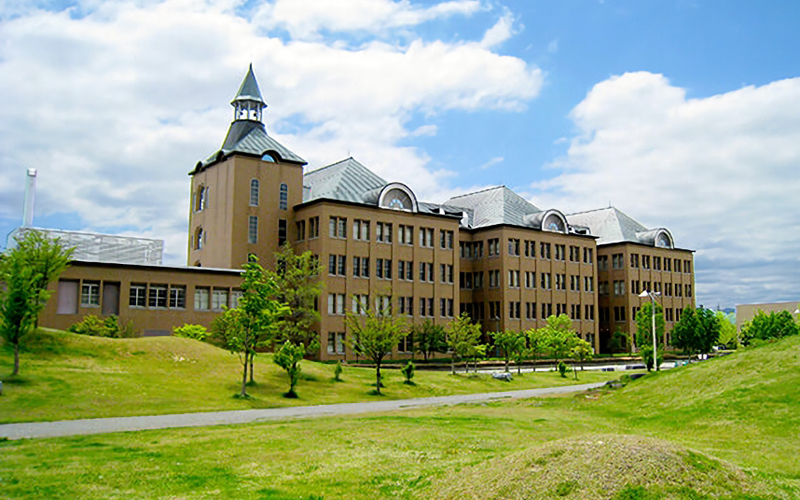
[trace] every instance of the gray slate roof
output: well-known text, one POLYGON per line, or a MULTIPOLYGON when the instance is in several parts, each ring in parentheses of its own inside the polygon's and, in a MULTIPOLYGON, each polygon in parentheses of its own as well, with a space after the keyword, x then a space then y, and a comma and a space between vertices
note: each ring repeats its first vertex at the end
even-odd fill
POLYGON ((233 101, 250 100, 259 102, 265 105, 266 104, 262 96, 253 71, 252 64, 250 64, 248 71, 233 101))
POLYGON ((657 229, 649 229, 614 207, 599 209, 567 215, 568 222, 573 225, 588 227, 593 235, 599 237, 597 241, 598 245, 624 242, 644 243, 651 244, 657 229))
POLYGON ((526 227, 530 227, 525 220, 525 216, 542 212, 543 211, 505 186, 499 186, 468 194, 454 197, 445 202, 444 206, 453 209, 464 209, 469 215, 469 227, 478 228, 504 224, 526 227))
POLYGON ((351 157, 319 169, 304 174, 304 192, 303 203, 321 198, 358 203, 364 203, 366 194, 375 190, 379 190, 387 184, 387 182, 357 161, 351 157))
POLYGON ((305 160, 268 135, 263 123, 250 120, 236 120, 231 125, 222 148, 197 165, 197 167, 189 174, 191 175, 203 170, 208 166, 234 153, 239 153, 262 157, 269 152, 278 157, 281 161, 303 165, 308 164, 305 160))

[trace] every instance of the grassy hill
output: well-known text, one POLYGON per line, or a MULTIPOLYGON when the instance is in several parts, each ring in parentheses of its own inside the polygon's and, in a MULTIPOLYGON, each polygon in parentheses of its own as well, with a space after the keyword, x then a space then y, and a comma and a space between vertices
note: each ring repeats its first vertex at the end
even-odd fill
MULTIPOLYGON (((297 390, 299 399, 287 399, 281 396, 288 388, 287 374, 275 365, 270 354, 258 354, 255 365, 256 385, 247 389, 252 399, 242 400, 232 398, 240 389, 241 369, 237 356, 206 343, 173 337, 126 339, 109 339, 85 336, 59 331, 40 330, 25 337, 21 358, 21 377, 4 380, 5 390, 0 403, 0 423, 30 421, 174 413, 352 402, 376 399, 368 394, 374 383, 374 369, 346 367, 341 382, 334 381, 333 365, 307 361, 301 363, 303 372, 297 390)), ((392 399, 545 387, 576 383, 571 378, 565 379, 551 373, 527 374, 509 383, 495 380, 488 376, 454 376, 439 372, 417 372, 414 386, 404 384, 402 375, 396 370, 384 370, 385 398, 392 399)), ((12 352, 8 345, 0 348, 0 376, 11 372, 12 352)), ((582 373, 579 383, 605 380, 614 375, 606 373, 582 373)))
POLYGON ((625 500, 725 498, 731 500, 800 498, 800 462, 796 455, 800 440, 797 428, 800 338, 792 338, 715 360, 647 376, 618 390, 570 396, 421 409, 390 413, 206 428, 182 429, 0 443, 0 485, 7 497, 90 498, 127 497, 325 499, 427 498, 609 498, 625 500))

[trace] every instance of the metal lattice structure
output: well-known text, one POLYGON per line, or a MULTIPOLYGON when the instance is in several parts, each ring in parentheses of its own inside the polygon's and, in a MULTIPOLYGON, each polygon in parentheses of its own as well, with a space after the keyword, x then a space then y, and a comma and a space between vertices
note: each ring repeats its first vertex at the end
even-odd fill
POLYGON ((164 251, 164 241, 162 240, 84 232, 51 229, 20 227, 11 232, 8 238, 7 247, 12 249, 15 245, 15 238, 22 237, 29 231, 38 231, 53 239, 59 238, 62 244, 68 247, 75 247, 73 259, 84 261, 155 265, 161 265, 164 251))

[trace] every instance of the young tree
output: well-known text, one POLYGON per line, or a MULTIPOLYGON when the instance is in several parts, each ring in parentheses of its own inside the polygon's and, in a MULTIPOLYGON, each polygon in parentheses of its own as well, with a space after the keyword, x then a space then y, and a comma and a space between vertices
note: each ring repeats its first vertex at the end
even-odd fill
POLYGON ((696 333, 695 338, 696 344, 695 349, 702 354, 709 353, 718 342, 721 326, 718 318, 712 310, 703 308, 698 308, 696 312, 699 324, 699 329, 696 333))
POLYGON ((570 350, 578 339, 577 334, 572 327, 572 321, 565 313, 558 316, 550 316, 547 320, 546 326, 542 328, 545 349, 549 352, 556 365, 562 360, 568 358, 570 350))
POLYGON ((50 294, 47 290, 48 284, 57 279, 68 266, 75 249, 62 244, 60 238, 51 239, 41 232, 34 230, 27 230, 22 237, 15 238, 16 246, 10 252, 20 254, 25 266, 30 267, 35 277, 31 282, 32 294, 37 298, 39 307, 35 310, 33 319, 34 329, 38 327, 38 315, 48 299, 50 294))
POLYGON ((446 353, 448 348, 446 340, 445 328, 440 325, 437 325, 427 318, 421 325, 413 325, 411 329, 415 352, 422 354, 426 362, 435 353, 446 353))
MULTIPOLYGON (((582 372, 584 362, 591 359, 593 355, 593 350, 590 343, 581 339, 576 339, 570 351, 570 356, 579 363, 582 372)), ((575 378, 577 381, 577 370, 573 369, 575 378)))
POLYGON ((257 348, 268 345, 275 337, 278 318, 286 314, 288 307, 274 299, 276 286, 273 280, 255 260, 244 265, 242 295, 237 308, 227 310, 212 322, 212 331, 220 343, 228 350, 239 355, 243 367, 240 397, 247 397, 246 390, 248 368, 249 364, 251 383, 253 379, 253 360, 257 348))
POLYGON ((2 280, 5 284, 5 290, 0 297, 0 333, 5 341, 12 345, 14 349, 14 364, 12 376, 19 375, 19 348, 22 337, 27 334, 34 320, 39 297, 35 292, 32 283, 36 278, 31 267, 26 266, 19 256, 12 253, 4 258, 2 264, 2 280))
POLYGON ((376 366, 376 394, 381 395, 381 364, 383 359, 390 354, 401 338, 407 335, 407 328, 404 320, 400 317, 388 314, 384 311, 376 312, 370 308, 366 308, 362 315, 348 314, 346 320, 349 332, 346 342, 353 352, 370 359, 376 366))
POLYGON ((724 345, 728 348, 733 348, 735 349, 739 347, 739 338, 733 317, 733 314, 726 314, 721 311, 717 311, 716 314, 720 324, 720 328, 719 343, 724 345))
MULTIPOLYGON (((293 344, 290 340, 286 340, 278 351, 274 354, 273 359, 274 363, 284 369, 287 373, 290 383, 289 391, 283 395, 288 398, 296 398, 297 396, 295 389, 297 383, 301 372, 301 368, 299 364, 303 359, 306 353, 306 346, 302 344, 293 344)), ((316 344, 316 340, 312 340, 310 346, 313 352, 320 347, 316 344)))
POLYGON ((485 346, 481 346, 479 343, 481 339, 481 325, 473 323, 470 317, 466 313, 462 313, 459 317, 455 318, 448 323, 445 329, 448 346, 452 352, 451 365, 451 372, 455 375, 455 366, 456 358, 467 360, 472 357, 480 356, 482 349, 485 353, 485 346))
POLYGON ((683 310, 680 320, 674 326, 672 330, 672 338, 671 342, 674 347, 681 349, 685 353, 690 355, 696 353, 696 341, 695 337, 700 328, 700 324, 694 309, 688 307, 683 310))
POLYGON ((533 359, 534 371, 535 371, 536 364, 541 355, 543 355, 546 349, 545 334, 545 329, 536 329, 532 328, 526 332, 528 339, 529 351, 533 359))
POLYGON ((412 382, 415 372, 415 366, 413 361, 409 360, 407 364, 401 369, 401 373, 405 376, 406 379, 404 383, 408 385, 416 385, 412 382))
MULTIPOLYGON (((489 332, 494 341, 494 345, 502 351, 505 363, 505 371, 509 373, 509 362, 512 357, 521 361, 522 355, 525 351, 525 334, 508 330, 501 332, 489 332)), ((520 372, 520 364, 518 361, 518 375, 520 372)))
POLYGON ((64 248, 57 239, 51 240, 38 231, 27 231, 24 236, 15 239, 16 246, 0 257, 0 335, 14 347, 14 366, 12 375, 19 375, 19 345, 22 338, 30 329, 38 327, 38 315, 51 295, 46 286, 60 275, 68 265, 72 250, 64 248))
POLYGON ((308 349, 314 339, 318 341, 318 333, 311 328, 320 321, 320 315, 314 306, 322 291, 321 266, 318 259, 309 251, 297 255, 287 243, 276 254, 277 270, 270 274, 274 280, 276 291, 273 299, 288 306, 287 311, 278 319, 277 326, 278 335, 276 341, 281 342, 289 340, 294 344, 304 344, 309 352, 314 352, 308 349))

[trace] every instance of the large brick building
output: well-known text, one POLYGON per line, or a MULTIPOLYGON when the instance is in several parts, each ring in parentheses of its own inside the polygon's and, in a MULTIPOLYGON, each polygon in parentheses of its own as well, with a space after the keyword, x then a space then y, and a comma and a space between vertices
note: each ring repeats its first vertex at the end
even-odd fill
MULTIPOLYGON (((186 267, 146 266, 76 262, 54 286, 55 296, 42 315, 42 324, 63 328, 88 314, 116 314, 147 334, 164 334, 183 322, 208 325, 224 306, 235 307, 241 266, 253 254, 268 266, 274 265, 274 253, 287 241, 297 252, 312 251, 324 264, 319 330, 323 359, 347 358, 345 317, 366 305, 408 317, 410 324, 430 320, 443 325, 464 311, 481 324, 484 331, 521 330, 543 326, 548 315, 569 314, 579 335, 600 351, 611 331, 633 332, 635 310, 643 300, 636 295, 643 289, 661 291, 669 326, 685 305, 693 305, 692 251, 676 249, 666 228, 648 229, 613 208, 568 216, 555 209, 540 209, 503 186, 455 197, 441 204, 422 202, 405 183, 384 180, 352 157, 304 174, 305 161, 269 135, 262 121, 264 102, 251 67, 232 103, 235 117, 221 148, 192 169, 188 262, 186 267)), ((405 341, 398 345, 396 355, 405 356, 411 346, 405 341)))

